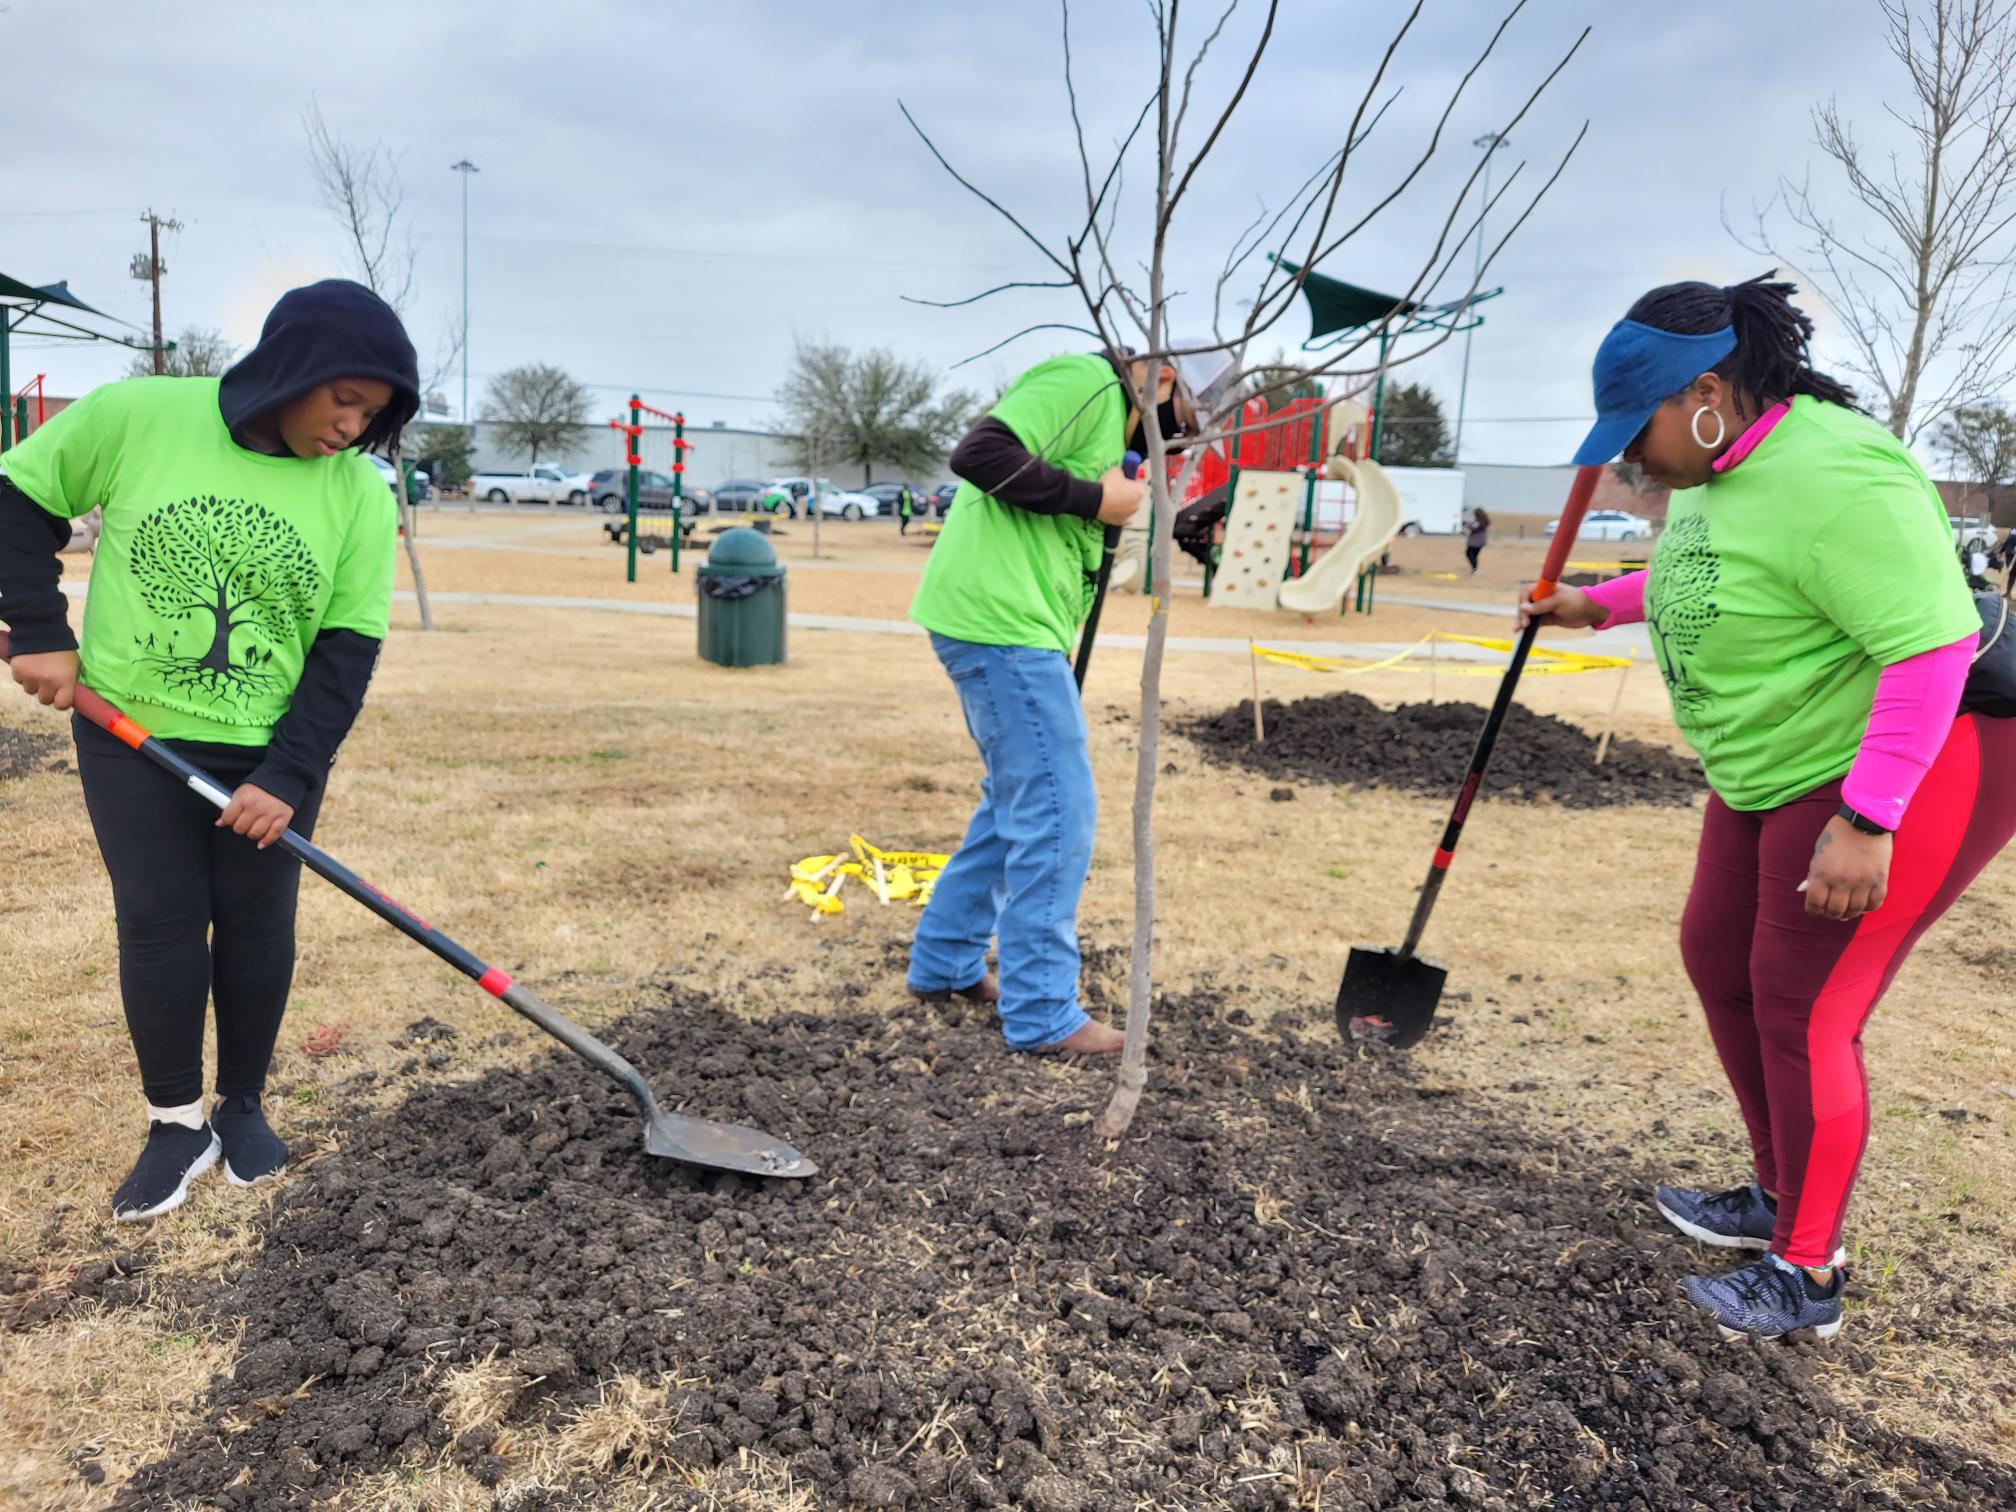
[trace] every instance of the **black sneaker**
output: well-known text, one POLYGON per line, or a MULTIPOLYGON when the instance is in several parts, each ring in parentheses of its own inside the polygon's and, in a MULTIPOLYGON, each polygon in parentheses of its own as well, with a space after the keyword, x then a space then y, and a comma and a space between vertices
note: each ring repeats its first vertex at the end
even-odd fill
POLYGON ((193 1130, 182 1124, 151 1121, 147 1141, 133 1170, 114 1195, 113 1210, 116 1221, 149 1220, 170 1211, 184 1203, 191 1183, 218 1161, 222 1144, 209 1124, 193 1130))
POLYGON ((264 1116, 258 1096, 243 1094, 224 1098, 212 1109, 211 1120, 222 1145, 227 1179, 233 1186, 246 1187, 278 1176, 288 1160, 288 1147, 273 1131, 264 1116))
POLYGON ((1655 1190, 1655 1204, 1671 1224, 1688 1237, 1713 1246, 1759 1251, 1769 1250, 1778 1215, 1759 1187, 1754 1184, 1715 1194, 1663 1185, 1655 1190))

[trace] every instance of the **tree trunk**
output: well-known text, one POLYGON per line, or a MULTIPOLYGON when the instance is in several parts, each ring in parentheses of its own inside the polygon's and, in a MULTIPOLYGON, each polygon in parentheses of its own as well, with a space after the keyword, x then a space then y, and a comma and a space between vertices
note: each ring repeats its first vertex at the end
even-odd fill
POLYGON ((1168 489, 1165 446, 1151 412, 1147 433, 1150 508, 1153 512, 1149 567, 1154 586, 1142 668, 1135 790, 1132 808, 1135 901, 1124 1046, 1113 1095, 1094 1126, 1101 1138, 1116 1139, 1127 1133, 1146 1085, 1145 1061, 1152 995, 1152 952, 1156 909, 1154 803, 1158 775, 1161 673, 1167 637, 1174 513, 1168 489))
POLYGON ((416 540, 417 514, 407 492, 401 447, 395 443, 390 455, 393 471, 398 510, 423 631, 432 631, 434 627, 416 540))
POLYGON ((228 671, 230 639, 233 627, 228 592, 228 584, 219 582, 215 604, 210 608, 216 620, 212 643, 200 661, 201 666, 221 676, 228 671))

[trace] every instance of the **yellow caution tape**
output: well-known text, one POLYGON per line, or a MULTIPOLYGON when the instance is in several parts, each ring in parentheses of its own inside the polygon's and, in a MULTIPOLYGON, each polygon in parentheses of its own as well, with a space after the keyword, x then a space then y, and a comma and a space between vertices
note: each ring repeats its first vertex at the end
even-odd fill
POLYGON ((845 853, 814 855, 791 864, 784 900, 795 900, 812 909, 816 918, 843 911, 842 889, 850 878, 863 883, 881 904, 908 903, 921 907, 928 902, 940 872, 950 859, 949 854, 917 851, 884 850, 854 834, 845 853))
MULTIPOLYGON (((1510 654, 1514 646, 1511 641, 1440 632, 1432 632, 1397 653, 1376 661, 1361 661, 1313 655, 1254 645, 1253 654, 1275 663, 1317 673, 1349 675, 1398 668, 1423 671, 1418 659, 1422 648, 1434 643, 1463 644, 1510 654)), ((1535 645, 1525 672, 1532 675, 1563 675, 1624 668, 1630 659, 1571 652, 1535 645)), ((1441 675, 1489 677, 1502 676, 1503 668, 1493 665, 1477 665, 1443 661, 1433 669, 1441 675)))

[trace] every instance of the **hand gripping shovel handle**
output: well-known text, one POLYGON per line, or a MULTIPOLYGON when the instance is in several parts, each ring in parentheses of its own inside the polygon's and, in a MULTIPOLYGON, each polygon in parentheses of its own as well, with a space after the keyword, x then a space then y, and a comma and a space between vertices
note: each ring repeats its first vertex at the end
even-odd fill
MULTIPOLYGON (((1478 738, 1464 782, 1438 846, 1399 954, 1402 961, 1415 956, 1443 881, 1455 855, 1468 814, 1478 792, 1539 627, 1530 621, 1515 645, 1492 706, 1478 738)), ((1540 578, 1531 591, 1529 602, 1553 595, 1602 472, 1600 467, 1581 467, 1578 471, 1545 557, 1540 578)))
MULTIPOLYGON (((1121 534, 1120 527, 1108 525, 1103 530, 1103 552, 1096 578, 1094 598, 1083 629, 1075 660, 1074 675, 1077 687, 1082 691, 1121 534)), ((1143 460, 1139 453, 1129 451, 1124 454, 1122 465, 1125 476, 1135 478, 1143 460)))
MULTIPOLYGON (((606 1075, 624 1086, 637 1104, 648 1128, 667 1122, 648 1083, 634 1065, 499 969, 484 961, 290 828, 274 844, 366 908, 449 964, 606 1075)), ((199 796, 221 810, 230 803, 232 794, 205 771, 174 752, 94 691, 79 682, 74 691, 73 706, 77 713, 175 776, 199 796)), ((787 1169, 788 1160, 761 1174, 800 1175, 817 1169, 791 1151, 790 1158, 806 1170, 787 1169)), ((9 660, 8 635, 0 630, 0 661, 9 660)))

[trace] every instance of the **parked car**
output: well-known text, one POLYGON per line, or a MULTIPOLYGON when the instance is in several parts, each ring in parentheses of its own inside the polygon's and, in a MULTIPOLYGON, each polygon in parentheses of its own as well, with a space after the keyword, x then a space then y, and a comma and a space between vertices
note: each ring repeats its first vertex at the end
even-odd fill
MULTIPOLYGON (((837 516, 854 521, 884 514, 883 501, 868 493, 839 490, 828 478, 819 480, 819 508, 822 515, 837 516)), ((765 490, 760 506, 795 519, 800 509, 807 508, 806 501, 812 490, 811 479, 800 476, 775 479, 765 490)))
POLYGON ((935 514, 941 518, 947 514, 960 485, 955 482, 949 482, 938 487, 927 496, 927 501, 935 514))
MULTIPOLYGON (((431 495, 431 478, 427 472, 416 467, 413 471, 412 487, 415 492, 410 501, 414 503, 424 502, 431 495)), ((394 469, 388 460, 374 453, 366 453, 367 458, 374 466, 396 497, 397 490, 394 469)))
MULTIPOLYGON (((1595 510, 1586 515, 1577 539, 1585 541, 1647 542, 1654 535, 1656 526, 1651 520, 1617 510, 1595 510)), ((1548 521, 1544 531, 1548 538, 1553 536, 1559 523, 1557 519, 1548 521)))
POLYGON ((711 492, 713 509, 717 512, 746 512, 755 509, 765 490, 765 485, 758 480, 744 479, 731 479, 718 484, 711 492))
POLYGON ((541 464, 521 472, 480 472, 471 476, 468 487, 472 496, 493 503, 548 503, 563 502, 577 505, 586 501, 589 480, 585 475, 569 473, 557 466, 541 464))
MULTIPOLYGON (((600 470, 591 477, 588 491, 596 506, 608 513, 625 513, 628 507, 629 468, 621 467, 600 470)), ((674 482, 669 474, 640 468, 638 472, 638 506, 640 510, 670 510, 674 503, 674 482)), ((681 512, 689 517, 705 513, 711 500, 706 490, 697 490, 680 497, 681 512)))

